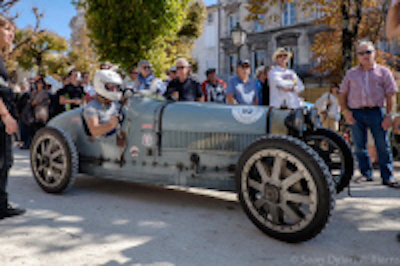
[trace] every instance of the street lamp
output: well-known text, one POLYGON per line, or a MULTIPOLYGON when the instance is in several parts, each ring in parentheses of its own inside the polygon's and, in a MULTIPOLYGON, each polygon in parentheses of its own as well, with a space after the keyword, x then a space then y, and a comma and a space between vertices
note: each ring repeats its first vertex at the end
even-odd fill
POLYGON ((247 38, 247 34, 245 30, 242 29, 238 21, 237 24, 231 31, 231 36, 233 44, 233 45, 237 47, 238 51, 238 62, 240 59, 240 49, 245 43, 247 38))

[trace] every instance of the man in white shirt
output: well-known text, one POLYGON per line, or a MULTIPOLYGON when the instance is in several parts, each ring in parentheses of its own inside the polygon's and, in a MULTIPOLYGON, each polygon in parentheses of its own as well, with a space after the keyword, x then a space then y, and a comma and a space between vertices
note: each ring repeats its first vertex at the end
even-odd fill
POLYGON ((268 72, 268 80, 270 88, 270 106, 277 108, 285 108, 293 109, 298 108, 302 105, 298 95, 304 90, 304 86, 302 82, 295 72, 287 68, 288 61, 292 57, 292 53, 288 51, 284 48, 280 47, 273 53, 272 60, 278 65, 274 68, 268 72))

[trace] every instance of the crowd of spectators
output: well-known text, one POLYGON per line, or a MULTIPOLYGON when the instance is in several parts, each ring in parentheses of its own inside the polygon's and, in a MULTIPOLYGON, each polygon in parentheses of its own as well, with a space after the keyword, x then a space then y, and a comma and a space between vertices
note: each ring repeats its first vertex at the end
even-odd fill
MULTIPOLYGON (((291 53, 280 47, 272 58, 278 65, 277 69, 272 66, 266 67, 258 67, 252 79, 249 59, 237 62, 236 75, 230 78, 227 82, 217 77, 216 69, 212 68, 206 70, 206 80, 201 82, 193 75, 192 66, 185 58, 179 58, 174 65, 167 70, 167 77, 164 81, 154 75, 151 63, 147 60, 140 60, 136 66, 132 67, 126 77, 122 77, 124 87, 140 91, 146 90, 153 94, 162 95, 169 99, 174 99, 180 101, 193 101, 238 104, 259 105, 269 105, 271 98, 293 92, 296 98, 303 88, 301 81, 293 71, 286 69, 287 63, 291 53), (285 73, 284 77, 273 72, 278 69, 285 73)), ((46 82, 46 78, 40 76, 33 79, 23 80, 19 85, 20 89, 16 96, 16 102, 20 131, 17 138, 19 140, 21 149, 28 149, 33 136, 37 130, 44 126, 51 118, 65 111, 80 107, 94 99, 96 95, 88 73, 79 73, 76 69, 72 69, 62 80, 62 87, 57 90, 51 89, 51 84, 46 82)), ((100 65, 100 69, 109 69, 113 67, 111 63, 105 62, 100 65)), ((292 108, 292 106, 285 107, 286 100, 279 105, 280 108, 292 108)))

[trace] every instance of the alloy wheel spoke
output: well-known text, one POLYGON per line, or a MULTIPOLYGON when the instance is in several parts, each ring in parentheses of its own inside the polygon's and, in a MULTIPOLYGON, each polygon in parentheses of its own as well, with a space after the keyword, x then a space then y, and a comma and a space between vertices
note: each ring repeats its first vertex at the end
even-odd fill
POLYGON ((248 183, 249 187, 256 189, 258 191, 262 192, 263 188, 262 184, 257 182, 257 181, 250 179, 249 178, 248 183))
POLYGON ((276 224, 279 224, 281 219, 279 218, 281 218, 279 214, 280 213, 278 207, 278 205, 274 204, 269 204, 270 213, 272 217, 272 221, 276 224))
POLYGON ((291 175, 284 180, 283 179, 282 185, 282 189, 286 189, 290 187, 301 180, 303 177, 302 173, 299 171, 297 171, 291 175))
POLYGON ((259 199, 254 202, 254 206, 258 209, 259 209, 268 203, 265 199, 259 199))
POLYGON ((283 158, 279 157, 276 157, 274 161, 271 177, 274 181, 279 181, 281 170, 282 168, 283 158))
POLYGON ((58 149, 58 150, 54 152, 51 154, 50 153, 50 158, 53 160, 58 157, 62 154, 62 150, 60 149, 58 149))
POLYGON ((51 166, 55 169, 59 170, 60 171, 64 170, 64 164, 55 162, 53 162, 55 161, 51 162, 51 166))
POLYGON ((284 213, 292 219, 294 223, 296 223, 301 220, 301 218, 290 206, 285 203, 279 206, 281 207, 281 208, 284 213))
POLYGON ((305 195, 303 195, 296 193, 292 193, 288 192, 285 196, 286 200, 294 203, 298 203, 307 204, 307 205, 311 204, 311 200, 309 196, 305 195))
POLYGON ((40 164, 37 169, 38 172, 40 172, 44 169, 44 165, 42 164, 40 164))
POLYGON ((46 155, 49 155, 47 156, 51 155, 51 151, 53 147, 54 143, 54 140, 51 140, 50 138, 49 143, 46 149, 46 155))
POLYGON ((45 154, 45 145, 43 140, 40 144, 40 154, 43 155, 45 154))
POLYGON ((61 174, 60 174, 53 170, 52 173, 53 178, 55 181, 59 181, 62 177, 61 174))
POLYGON ((255 165, 262 179, 263 184, 264 183, 268 182, 267 181, 270 177, 267 173, 265 167, 265 165, 259 160, 258 160, 255 165))
POLYGON ((48 173, 48 168, 45 168, 44 171, 44 180, 48 183, 52 182, 51 181, 51 177, 48 173))

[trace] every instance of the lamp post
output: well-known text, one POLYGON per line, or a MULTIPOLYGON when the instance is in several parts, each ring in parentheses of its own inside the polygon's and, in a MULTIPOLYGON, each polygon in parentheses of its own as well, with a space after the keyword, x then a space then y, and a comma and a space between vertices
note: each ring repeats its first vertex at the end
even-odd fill
POLYGON ((233 45, 237 47, 238 51, 238 62, 240 59, 240 49, 245 43, 247 38, 247 34, 245 30, 241 28, 241 27, 238 21, 237 24, 231 31, 231 36, 233 44, 233 45))

